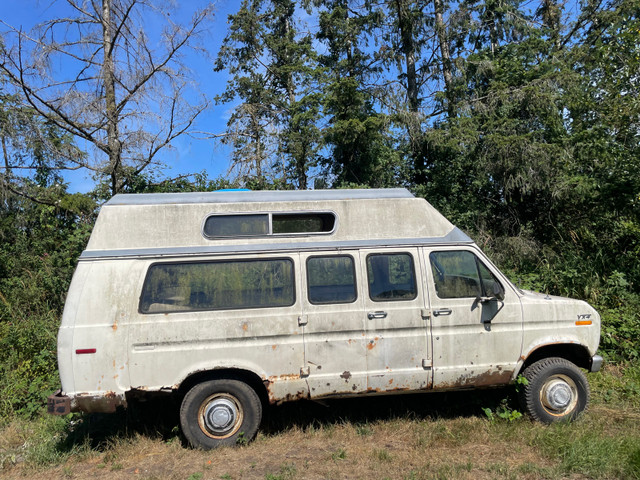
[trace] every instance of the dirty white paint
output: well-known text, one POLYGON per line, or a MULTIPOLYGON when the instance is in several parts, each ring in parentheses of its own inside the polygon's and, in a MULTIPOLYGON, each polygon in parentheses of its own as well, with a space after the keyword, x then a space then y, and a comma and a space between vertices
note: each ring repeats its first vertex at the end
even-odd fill
POLYGON ((277 402, 306 398, 497 385, 512 382, 529 356, 541 348, 579 348, 586 369, 599 344, 600 316, 585 302, 519 291, 491 263, 476 245, 425 201, 411 196, 406 190, 336 192, 249 192, 118 196, 103 206, 90 240, 73 277, 58 338, 58 357, 63 393, 70 397, 72 410, 111 411, 118 405, 126 405, 125 394, 130 391, 174 391, 193 374, 219 370, 245 372, 264 384, 270 401, 277 402), (150 265, 181 260, 193 261, 286 258, 294 263, 295 303, 288 307, 160 313, 140 313, 139 306, 142 287, 150 265), (264 212, 335 212, 337 227, 331 234, 209 239, 201 233, 205 218, 212 213, 264 212), (439 299, 435 288, 429 253, 451 250, 472 252, 503 286, 505 298, 478 302, 472 298, 439 299), (357 296, 353 303, 313 304, 308 300, 306 262, 310 256, 350 255, 354 260, 357 296), (373 301, 368 292, 367 257, 383 253, 410 254, 415 270, 415 297, 407 300, 373 301), (590 319, 590 325, 576 325, 577 319, 590 319))

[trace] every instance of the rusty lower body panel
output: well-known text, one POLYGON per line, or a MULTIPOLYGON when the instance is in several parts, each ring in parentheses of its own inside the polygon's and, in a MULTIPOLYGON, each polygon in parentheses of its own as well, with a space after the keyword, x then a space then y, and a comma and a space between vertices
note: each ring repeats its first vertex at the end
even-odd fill
POLYGON ((49 414, 58 415, 65 415, 72 412, 109 413, 115 412, 118 406, 126 407, 127 404, 125 394, 119 395, 114 392, 107 392, 96 395, 94 394, 78 394, 72 397, 64 394, 59 390, 47 398, 47 410, 49 414))

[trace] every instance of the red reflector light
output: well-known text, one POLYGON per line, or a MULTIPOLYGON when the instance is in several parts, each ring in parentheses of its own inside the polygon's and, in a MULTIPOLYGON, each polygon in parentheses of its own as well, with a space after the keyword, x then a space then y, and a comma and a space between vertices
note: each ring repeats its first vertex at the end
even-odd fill
POLYGON ((76 349, 75 353, 78 354, 92 354, 96 353, 96 348, 90 348, 88 349, 76 349))

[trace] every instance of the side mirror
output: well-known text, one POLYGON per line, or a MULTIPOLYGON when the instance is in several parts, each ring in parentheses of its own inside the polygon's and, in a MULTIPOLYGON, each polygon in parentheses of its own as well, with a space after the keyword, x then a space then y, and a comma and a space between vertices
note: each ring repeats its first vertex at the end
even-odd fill
POLYGON ((491 289, 492 293, 493 291, 493 296, 478 296, 475 301, 475 303, 485 303, 496 300, 500 301, 504 301, 505 292, 502 286, 497 282, 493 282, 491 289))

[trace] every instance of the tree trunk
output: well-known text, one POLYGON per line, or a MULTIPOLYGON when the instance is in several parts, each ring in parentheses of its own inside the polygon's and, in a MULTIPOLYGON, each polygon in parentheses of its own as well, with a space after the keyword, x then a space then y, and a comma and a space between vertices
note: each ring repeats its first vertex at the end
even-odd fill
POLYGON ((490 14, 489 28, 490 42, 491 54, 494 56, 498 46, 498 36, 496 22, 496 17, 494 12, 492 11, 490 14))
POLYGON ((4 174, 0 174, 0 186, 3 188, 0 192, 2 194, 3 206, 9 206, 9 198, 7 186, 11 176, 11 172, 8 153, 6 143, 6 137, 3 133, 2 138, 2 144, 3 156, 5 167, 4 174))
POLYGON ((453 90, 453 77, 449 46, 446 33, 446 28, 444 24, 443 15, 444 9, 443 0, 434 0, 434 4, 436 28, 436 33, 440 47, 442 63, 442 69, 445 85, 445 96, 447 100, 447 111, 449 118, 453 118, 455 114, 453 90))
MULTIPOLYGON (((300 124, 292 119, 295 114, 295 106, 296 100, 294 79, 292 72, 287 72, 286 85, 288 97, 289 124, 293 134, 300 134, 300 124)), ((298 189, 303 190, 307 190, 306 159, 306 153, 305 149, 298 149, 298 151, 291 152, 294 161, 295 169, 295 175, 298 185, 298 189)), ((285 35, 288 40, 291 31, 290 20, 289 16, 285 22, 285 35)), ((288 50, 285 50, 285 64, 291 64, 291 59, 288 50)))
POLYGON ((9 161, 9 156, 6 143, 6 137, 3 133, 2 138, 2 145, 3 157, 5 165, 5 174, 7 178, 10 177, 11 173, 11 169, 9 161))
POLYGON ((424 183, 425 179, 424 173, 425 165, 425 159, 422 153, 422 134, 419 116, 419 90, 416 69, 416 56, 417 56, 413 23, 410 13, 409 0, 395 0, 395 4, 397 12, 399 34, 401 39, 401 50, 406 64, 407 94, 407 101, 409 114, 407 124, 407 129, 409 140, 409 145, 415 174, 413 179, 419 184, 424 183))
POLYGON ((402 45, 401 47, 406 63, 407 91, 407 95, 409 111, 417 114, 419 105, 419 95, 417 82, 416 65, 416 49, 414 39, 413 23, 409 13, 409 6, 407 0, 396 0, 396 5, 398 17, 398 23, 402 45))
POLYGON ((111 182, 111 192, 115 195, 121 189, 123 181, 121 174, 122 167, 121 162, 121 145, 118 136, 118 116, 115 89, 115 76, 113 58, 113 45, 111 12, 112 8, 112 0, 102 0, 102 9, 103 46, 104 56, 102 75, 105 92, 105 105, 107 121, 107 141, 111 182))
POLYGON ((550 29, 550 36, 556 50, 560 50, 561 48, 560 30, 561 14, 561 6, 554 0, 543 0, 540 10, 544 24, 550 29))

